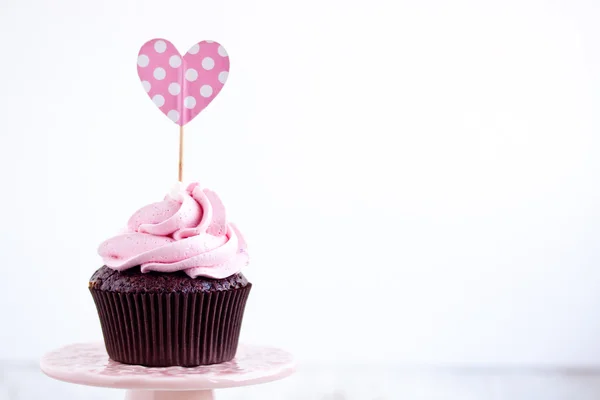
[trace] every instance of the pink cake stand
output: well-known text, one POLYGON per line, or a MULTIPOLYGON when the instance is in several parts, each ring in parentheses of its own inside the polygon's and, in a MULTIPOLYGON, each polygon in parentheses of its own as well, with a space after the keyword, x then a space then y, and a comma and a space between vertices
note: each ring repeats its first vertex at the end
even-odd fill
POLYGON ((282 379, 292 374, 296 368, 291 353, 275 348, 258 346, 240 345, 236 356, 232 361, 220 364, 190 368, 177 367, 151 368, 122 364, 109 359, 103 343, 71 344, 46 354, 41 360, 41 370, 51 378, 71 383, 91 386, 126 389, 125 400, 214 400, 214 389, 227 388, 260 384, 282 379))

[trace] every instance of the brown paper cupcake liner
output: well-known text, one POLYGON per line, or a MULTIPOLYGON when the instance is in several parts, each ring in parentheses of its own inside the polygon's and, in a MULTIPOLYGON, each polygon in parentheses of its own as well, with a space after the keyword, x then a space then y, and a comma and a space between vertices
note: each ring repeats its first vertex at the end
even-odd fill
POLYGON ((108 355, 112 360, 127 364, 141 365, 151 367, 178 366, 196 366, 225 362, 233 359, 236 354, 245 306, 251 287, 251 283, 242 288, 204 293, 167 293, 163 294, 143 293, 121 293, 90 289, 97 308, 108 355))

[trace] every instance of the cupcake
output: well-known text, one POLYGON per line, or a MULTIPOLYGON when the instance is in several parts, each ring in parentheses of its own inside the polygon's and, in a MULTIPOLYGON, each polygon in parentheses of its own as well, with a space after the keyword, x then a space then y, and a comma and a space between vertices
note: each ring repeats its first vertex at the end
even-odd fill
POLYGON ((227 221, 224 207, 217 194, 194 183, 184 189, 178 186, 160 202, 143 207, 132 215, 124 232, 103 242, 97 251, 105 263, 90 279, 89 288, 97 308, 108 356, 116 362, 154 367, 179 366, 189 367, 226 362, 235 357, 246 302, 252 286, 240 271, 248 262, 248 255, 243 237, 235 225, 227 221))

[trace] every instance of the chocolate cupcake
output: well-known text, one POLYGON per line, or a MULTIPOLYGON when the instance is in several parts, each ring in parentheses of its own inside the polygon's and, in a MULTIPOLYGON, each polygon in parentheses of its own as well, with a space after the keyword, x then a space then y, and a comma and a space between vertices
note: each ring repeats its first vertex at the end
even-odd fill
POLYGON ((246 244, 237 228, 226 220, 225 209, 215 193, 193 184, 184 190, 176 189, 162 201, 142 208, 131 217, 125 232, 102 243, 98 251, 105 264, 90 279, 89 288, 96 303, 108 356, 115 361, 152 367, 181 366, 190 367, 224 362, 232 359, 236 353, 246 301, 252 286, 240 272, 248 263, 246 244))

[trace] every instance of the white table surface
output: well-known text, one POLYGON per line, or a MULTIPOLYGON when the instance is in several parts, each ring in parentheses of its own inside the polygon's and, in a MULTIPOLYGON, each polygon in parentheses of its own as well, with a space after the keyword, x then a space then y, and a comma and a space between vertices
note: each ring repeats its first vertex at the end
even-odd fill
MULTIPOLYGON (((383 366, 321 366, 300 364, 296 375, 282 381, 251 387, 216 391, 218 400, 390 400, 418 400, 423 399, 468 400, 600 400, 600 370, 579 369, 515 369, 511 368, 483 369, 421 368, 383 366)), ((54 381, 41 373, 36 362, 0 362, 0 400, 81 399, 123 400, 123 391, 118 390, 86 387, 54 381)))

